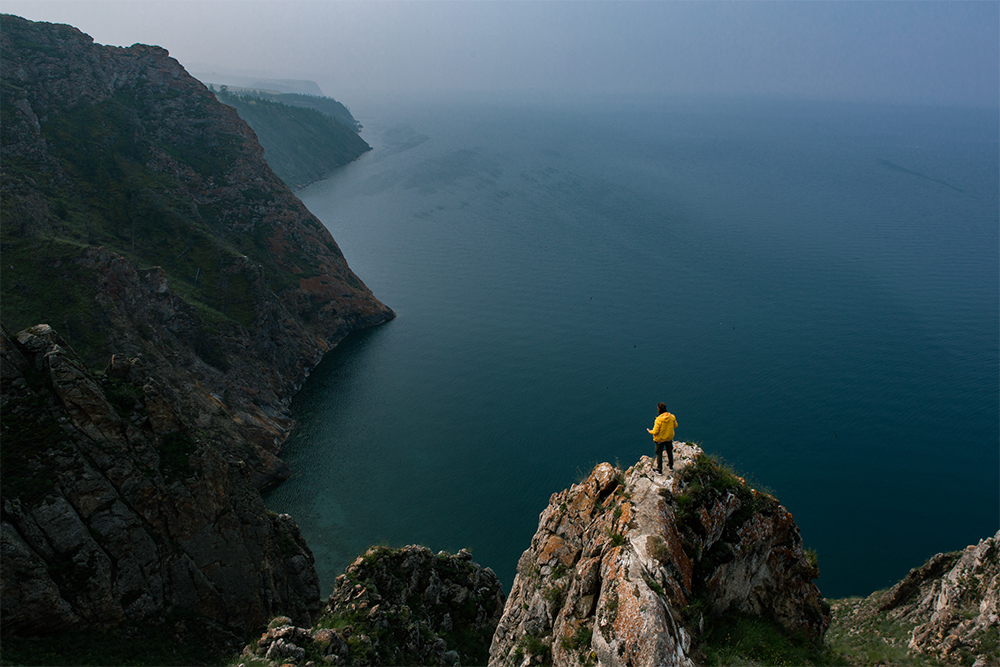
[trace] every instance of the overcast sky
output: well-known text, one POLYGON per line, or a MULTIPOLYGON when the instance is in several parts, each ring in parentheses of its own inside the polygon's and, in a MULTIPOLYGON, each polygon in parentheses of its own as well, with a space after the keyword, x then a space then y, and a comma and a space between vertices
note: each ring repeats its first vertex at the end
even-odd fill
POLYGON ((137 42, 162 45, 188 69, 315 80, 325 93, 350 105, 391 92, 433 94, 479 91, 519 94, 639 94, 743 96, 962 106, 1000 107, 1000 2, 578 2, 296 1, 188 1, 2 0, 2 10, 25 18, 72 24, 104 44, 127 46, 137 42))

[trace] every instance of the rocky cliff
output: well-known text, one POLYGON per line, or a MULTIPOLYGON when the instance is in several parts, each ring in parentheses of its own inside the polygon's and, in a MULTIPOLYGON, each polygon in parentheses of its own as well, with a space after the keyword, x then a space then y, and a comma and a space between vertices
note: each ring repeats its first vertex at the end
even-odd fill
POLYGON ((288 474, 277 454, 291 427, 287 403, 321 356, 352 330, 384 322, 393 315, 351 271, 331 235, 272 172, 250 127, 158 46, 104 47, 72 27, 31 22, 7 15, 0 17, 0 184, 3 194, 1 295, 3 308, 2 423, 2 629, 5 637, 159 621, 178 608, 247 631, 279 612, 305 621, 321 604, 311 555, 291 518, 266 513, 257 489, 288 474))
POLYGON ((624 472, 601 463, 584 482, 553 495, 540 517, 538 530, 518 563, 517 574, 490 649, 490 665, 527 665, 539 662, 557 665, 694 665, 702 663, 701 643, 724 614, 745 614, 765 620, 806 641, 820 641, 830 621, 829 611, 813 581, 820 571, 806 552, 791 514, 772 497, 749 488, 742 479, 713 463, 695 446, 675 443, 675 469, 658 475, 647 457, 624 472))
POLYGON ((283 467, 274 458, 289 428, 286 404, 320 357, 349 332, 393 317, 352 272, 330 233, 269 169, 253 131, 161 48, 152 46, 104 47, 73 27, 31 22, 5 14, 0 20, 0 127, 0 177, 4 195, 2 296, 4 321, 13 331, 45 321, 55 327, 90 365, 100 368, 112 353, 141 358, 147 371, 159 378, 169 399, 205 427, 230 433, 220 441, 249 441, 254 451, 243 456, 260 485, 281 476, 283 467))
POLYGON ((267 513, 244 464, 227 458, 214 447, 209 435, 189 427, 166 399, 161 383, 148 375, 140 361, 113 356, 104 372, 93 374, 51 328, 41 324, 12 337, 5 329, 0 337, 0 369, 2 373, 3 502, 2 513, 2 615, 4 635, 39 635, 81 627, 105 628, 160 619, 171 609, 181 608, 233 626, 252 630, 280 611, 305 620, 318 609, 319 587, 311 553, 291 518, 267 513))
MULTIPOLYGON (((253 129, 265 151, 267 162, 278 176, 291 187, 300 188, 326 177, 332 171, 356 159, 371 148, 356 132, 357 120, 349 126, 342 120, 300 103, 293 103, 306 96, 281 95, 250 91, 237 92, 223 87, 214 91, 220 101, 236 109, 240 116, 253 129)), ((318 104, 325 101, 343 107, 329 98, 313 98, 318 104)))
POLYGON ((851 664, 899 663, 922 664, 959 664, 983 667, 1000 664, 1000 531, 995 535, 961 551, 937 554, 921 567, 914 569, 891 589, 874 593, 866 598, 853 598, 835 602, 833 608, 835 621, 831 633, 839 650, 852 657, 851 664))

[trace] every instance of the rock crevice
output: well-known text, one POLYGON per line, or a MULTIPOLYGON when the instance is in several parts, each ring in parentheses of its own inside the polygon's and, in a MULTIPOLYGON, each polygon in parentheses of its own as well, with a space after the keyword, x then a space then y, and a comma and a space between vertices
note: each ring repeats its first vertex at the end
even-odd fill
POLYGON ((204 437, 167 418, 151 416, 146 403, 155 403, 155 382, 132 363, 128 383, 114 382, 113 373, 90 374, 51 328, 41 324, 12 337, 5 329, 0 339, 4 376, 2 399, 4 451, 3 469, 2 614, 5 633, 35 635, 84 626, 106 627, 161 618, 173 608, 183 608, 236 627, 253 628, 278 611, 292 611, 305 620, 319 608, 319 586, 310 551, 290 517, 268 515, 245 467, 232 464, 204 437), (172 422, 179 429, 163 433, 156 429, 172 422))

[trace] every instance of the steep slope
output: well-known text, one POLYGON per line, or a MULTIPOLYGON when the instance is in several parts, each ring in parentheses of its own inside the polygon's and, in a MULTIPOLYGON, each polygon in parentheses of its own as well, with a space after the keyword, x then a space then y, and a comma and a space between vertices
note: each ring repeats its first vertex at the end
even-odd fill
POLYGON ((271 171, 251 129, 158 46, 103 47, 73 27, 30 22, 6 14, 0 18, 0 184, 3 193, 0 288, 3 309, 2 418, 2 629, 5 638, 159 623, 178 610, 248 632, 279 612, 306 621, 319 606, 319 591, 311 555, 291 518, 266 512, 257 489, 288 474, 277 455, 290 427, 287 403, 322 355, 352 330, 386 321, 393 316, 351 271, 332 236, 271 171))
POLYGON ((158 46, 103 47, 73 27, 31 22, 5 14, 0 20, 0 128, 0 184, 3 190, 3 268, 0 279, 4 321, 13 331, 42 322, 53 324, 90 366, 101 367, 112 352, 141 358, 148 371, 160 379, 172 403, 198 420, 201 428, 227 431, 224 447, 237 435, 252 444, 253 453, 237 452, 253 467, 258 485, 280 477, 284 470, 275 455, 290 426, 286 412, 288 400, 323 354, 353 329, 383 322, 393 316, 351 271, 332 237, 270 169, 252 130, 158 46))
POLYGON ((302 187, 320 179, 335 169, 351 162, 371 148, 355 131, 332 117, 312 108, 289 105, 261 94, 237 94, 222 87, 216 94, 219 100, 236 109, 242 119, 250 125, 264 149, 267 162, 281 179, 291 187, 302 187))
POLYGON ((996 534, 962 551, 937 554, 921 567, 913 569, 904 579, 887 591, 879 591, 866 598, 854 598, 834 602, 832 606, 834 619, 830 634, 832 644, 849 658, 852 664, 866 665, 890 662, 894 664, 961 664, 979 667, 1000 664, 1000 531, 996 534))
POLYGON ((92 374, 52 328, 41 324, 12 337, 5 329, 0 336, 0 353, 3 456, 2 479, 2 628, 5 635, 43 635, 81 627, 98 628, 157 621, 177 607, 242 629, 254 629, 279 611, 306 620, 319 608, 319 585, 311 553, 291 518, 266 513, 260 496, 252 487, 247 467, 220 454, 205 434, 185 426, 183 419, 164 398, 162 386, 145 372, 139 360, 113 357, 104 373, 92 374))
POLYGON ((515 580, 490 650, 490 665, 526 665, 539 660, 557 665, 696 665, 703 660, 698 646, 724 613, 740 613, 765 619, 790 635, 818 643, 830 622, 829 611, 812 581, 820 572, 803 549, 801 538, 790 513, 773 498, 748 488, 742 480, 712 463, 697 447, 675 443, 677 473, 657 474, 647 457, 623 473, 606 463, 598 465, 586 481, 553 495, 539 519, 539 528, 519 562, 515 580))

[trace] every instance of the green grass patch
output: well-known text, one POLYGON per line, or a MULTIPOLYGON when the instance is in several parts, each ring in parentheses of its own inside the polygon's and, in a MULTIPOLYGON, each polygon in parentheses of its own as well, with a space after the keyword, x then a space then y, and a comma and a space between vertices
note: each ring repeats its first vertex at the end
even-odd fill
POLYGON ((590 647, 593 635, 593 628, 586 625, 581 625, 576 630, 572 636, 564 638, 560 642, 562 647, 567 650, 584 651, 590 647))
MULTIPOLYGON (((848 664, 864 667, 876 667, 880 665, 890 665, 901 667, 937 667, 940 663, 933 657, 909 653, 908 644, 915 623, 898 621, 889 617, 889 612, 875 612, 873 603, 857 597, 831 601, 832 623, 825 637, 826 644, 832 652, 846 660, 848 664)), ((962 664, 972 664, 970 660, 962 664)))
POLYGON ((115 410, 123 419, 127 419, 137 408, 137 404, 141 404, 145 398, 142 387, 123 380, 106 378, 102 383, 102 390, 106 398, 115 410))
POLYGON ((2 244, 4 270, 0 272, 0 293, 2 297, 4 323, 14 332, 41 323, 51 324, 63 338, 88 364, 98 364, 101 358, 100 352, 104 338, 101 332, 101 315, 95 304, 97 289, 93 274, 75 264, 82 254, 82 246, 78 243, 57 239, 31 239, 5 234, 2 244))
POLYGON ((551 664, 552 658, 551 647, 539 637, 532 635, 524 635, 519 644, 519 648, 523 650, 523 653, 540 658, 542 664, 551 664))
POLYGON ((849 665, 845 658, 819 643, 787 633, 779 625, 748 614, 730 612, 709 618, 699 647, 706 657, 705 665, 770 665, 794 667, 813 665, 849 665))
POLYGON ((697 533, 703 530, 697 510, 701 507, 710 507, 730 494, 735 495, 739 502, 738 508, 728 519, 723 540, 736 541, 736 531, 749 519, 759 513, 769 516, 777 509, 777 501, 768 494, 755 493, 733 469, 719 459, 700 453, 693 462, 683 469, 679 477, 685 491, 673 498, 676 519, 679 525, 684 526, 697 533))
POLYGON ((566 586, 552 585, 546 588, 543 593, 543 597, 552 604, 557 609, 561 609, 566 599, 566 586))

